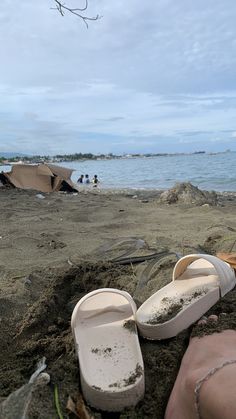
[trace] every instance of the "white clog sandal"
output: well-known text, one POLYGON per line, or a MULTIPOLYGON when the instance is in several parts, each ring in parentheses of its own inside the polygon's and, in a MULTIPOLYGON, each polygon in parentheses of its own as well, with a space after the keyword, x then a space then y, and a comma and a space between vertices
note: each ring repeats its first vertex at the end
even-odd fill
POLYGON ((79 361, 82 391, 87 403, 96 408, 107 411, 120 411, 127 407, 135 406, 144 396, 144 370, 143 361, 136 328, 134 317, 136 310, 136 306, 132 298, 127 292, 109 288, 104 288, 91 292, 82 298, 77 304, 72 314, 71 325, 74 337, 75 345, 79 361))
POLYGON ((176 264, 174 268, 172 282, 167 285, 158 291, 145 301, 136 312, 136 321, 140 334, 147 339, 154 339, 158 340, 170 338, 174 336, 194 323, 212 307, 220 298, 233 289, 236 283, 235 273, 229 264, 212 255, 200 254, 190 254, 180 259, 176 264))

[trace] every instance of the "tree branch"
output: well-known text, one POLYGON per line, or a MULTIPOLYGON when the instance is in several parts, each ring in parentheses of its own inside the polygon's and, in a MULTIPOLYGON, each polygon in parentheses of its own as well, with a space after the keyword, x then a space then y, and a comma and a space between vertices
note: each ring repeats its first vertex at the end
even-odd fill
POLYGON ((101 18, 101 16, 97 15, 93 17, 90 17, 83 14, 83 12, 87 10, 88 6, 88 0, 85 0, 85 6, 81 8, 72 8, 68 6, 66 6, 66 3, 63 3, 59 0, 54 0, 56 7, 50 9, 58 10, 57 11, 62 15, 60 16, 64 16, 66 12, 72 13, 81 19, 82 19, 88 29, 88 21, 95 21, 101 18))

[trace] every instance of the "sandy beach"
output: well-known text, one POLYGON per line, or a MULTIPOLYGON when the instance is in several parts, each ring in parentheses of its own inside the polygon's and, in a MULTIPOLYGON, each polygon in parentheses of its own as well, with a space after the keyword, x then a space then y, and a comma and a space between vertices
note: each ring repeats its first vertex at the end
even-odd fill
MULTIPOLYGON (((82 191, 75 195, 57 192, 40 196, 34 191, 0 188, 1 207, 0 222, 0 284, 1 288, 0 321, 0 401, 27 382, 41 357, 46 356, 47 370, 52 380, 49 385, 38 387, 34 393, 30 408, 30 418, 49 419, 58 418, 54 401, 54 385, 58 388, 60 404, 64 419, 69 416, 66 407, 68 397, 77 398, 80 390, 78 361, 75 354, 70 325, 71 313, 77 301, 88 292, 101 287, 112 287, 129 291, 138 305, 170 280, 176 259, 175 255, 164 258, 150 273, 149 282, 140 290, 138 286, 140 277, 149 262, 122 266, 111 262, 112 259, 129 251, 138 239, 146 243, 143 249, 134 251, 132 255, 141 255, 167 249, 182 255, 204 251, 213 254, 219 251, 235 251, 236 231, 236 193, 217 194, 217 205, 187 205, 183 203, 166 204, 159 201, 159 191, 129 191, 117 192, 97 190, 82 191)), ((170 392, 175 380, 181 359, 186 348, 192 331, 192 327, 176 337, 163 342, 152 342, 140 339, 145 368, 146 388, 145 398, 135 408, 117 415, 103 413, 90 410, 95 418, 115 417, 126 418, 149 418, 162 419, 170 392)), ((233 290, 211 309, 211 313, 228 313, 227 321, 230 327, 235 327, 236 291, 233 290)), ((218 327, 226 324, 224 318, 218 327)))

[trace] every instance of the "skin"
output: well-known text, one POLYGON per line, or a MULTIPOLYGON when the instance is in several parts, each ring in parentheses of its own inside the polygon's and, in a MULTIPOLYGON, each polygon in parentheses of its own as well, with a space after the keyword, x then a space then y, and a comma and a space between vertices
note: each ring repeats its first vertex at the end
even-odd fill
MULTIPOLYGON (((204 377, 211 369, 221 365, 226 361, 231 360, 236 360, 236 331, 232 330, 226 330, 220 333, 217 333, 199 338, 195 337, 191 339, 189 346, 182 360, 181 366, 166 409, 165 419, 199 419, 196 409, 194 392, 197 381, 204 377)), ((236 381, 236 363, 225 366, 215 373, 206 381, 202 384, 199 401, 201 419, 235 419, 236 415, 236 399, 235 395, 236 381)), ((216 321, 217 316, 211 316, 207 321, 216 321)))

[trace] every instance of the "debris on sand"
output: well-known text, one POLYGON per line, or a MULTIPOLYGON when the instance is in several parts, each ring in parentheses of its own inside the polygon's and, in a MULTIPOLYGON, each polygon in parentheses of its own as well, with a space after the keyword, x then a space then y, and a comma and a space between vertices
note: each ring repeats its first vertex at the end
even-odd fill
POLYGON ((24 385, 17 390, 11 393, 0 405, 0 418, 11 419, 26 418, 27 416, 28 409, 31 399, 33 390, 37 385, 48 384, 50 380, 49 374, 41 372, 46 368, 45 359, 44 357, 37 365, 37 369, 32 375, 28 383, 24 385))
POLYGON ((217 194, 213 191, 211 192, 199 190, 198 187, 192 185, 189 181, 185 183, 178 183, 172 188, 168 190, 163 192, 160 196, 160 202, 166 203, 168 204, 181 203, 189 205, 199 205, 199 206, 207 204, 212 205, 217 205, 217 194))
POLYGON ((94 419, 94 417, 86 406, 83 399, 81 394, 79 394, 76 401, 75 401, 69 396, 66 407, 69 412, 70 413, 74 414, 77 417, 81 419, 94 419))
MULTIPOLYGON (((0 172, 0 179, 1 183, 11 188, 30 189, 45 193, 57 191, 77 192, 77 186, 72 182, 71 177, 74 169, 67 168, 47 163, 31 164, 23 164, 12 165, 10 172, 0 172)), ((46 198, 41 194, 37 194, 36 197, 40 199, 46 198)))

